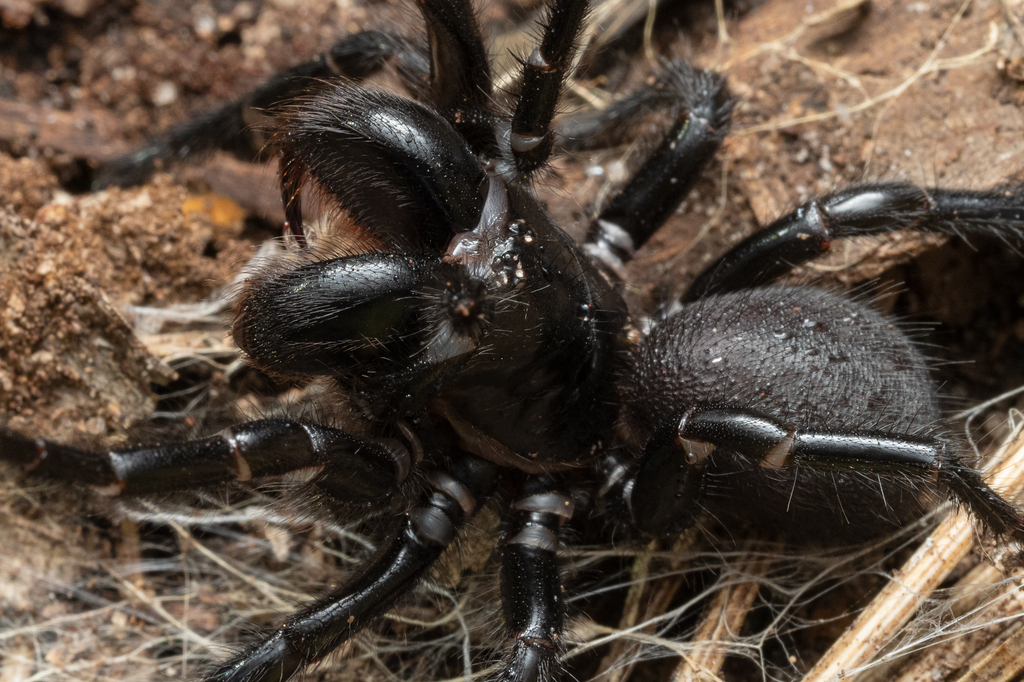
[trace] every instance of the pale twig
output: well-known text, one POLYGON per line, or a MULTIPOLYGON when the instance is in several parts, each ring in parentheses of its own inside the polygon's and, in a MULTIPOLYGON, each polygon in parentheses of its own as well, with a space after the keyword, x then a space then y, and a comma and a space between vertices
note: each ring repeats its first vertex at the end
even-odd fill
POLYGON ((648 0, 648 8, 643 31, 643 44, 645 56, 648 62, 655 63, 657 60, 657 56, 653 48, 653 33, 657 11, 657 0, 648 0))
POLYGON ((724 0, 715 0, 715 5, 717 28, 717 34, 718 48, 730 42, 730 38, 727 31, 724 8, 724 0))
MULTIPOLYGON (((974 542, 974 531, 971 519, 962 512, 948 516, 895 575, 890 583, 882 590, 844 634, 836 641, 805 678, 803 682, 828 682, 851 677, 870 663, 970 550, 974 542)), ((1024 438, 1019 434, 993 457, 993 462, 999 462, 998 469, 992 477, 991 485, 998 490, 1018 490, 1024 482, 1024 438)))
POLYGON ((606 93, 595 88, 585 86, 574 78, 570 78, 567 82, 567 89, 573 94, 581 99, 589 106, 595 109, 601 110, 605 109, 616 100, 606 93))
MULTIPOLYGON (((652 551, 657 543, 653 541, 637 554, 632 566, 630 579, 632 583, 627 593, 622 615, 619 621, 619 627, 624 629, 631 627, 636 624, 640 613, 641 600, 649 584, 648 578, 652 551)), ((630 666, 614 667, 625 651, 628 642, 621 640, 612 643, 608 651, 603 657, 598 669, 609 671, 606 682, 622 682, 629 674, 630 666)))
POLYGON ((951 591, 953 600, 939 599, 929 612, 922 613, 916 619, 913 630, 920 630, 920 636, 909 635, 903 642, 886 652, 884 659, 863 674, 864 682, 914 682, 932 677, 937 664, 961 667, 957 662, 984 658, 987 653, 980 649, 988 642, 992 651, 1006 636, 999 631, 999 626, 1009 620, 1018 620, 1024 601, 1024 595, 1014 579, 1006 580, 1000 571, 989 563, 980 563, 955 583, 951 591), (918 653, 909 663, 896 659, 918 653))
POLYGON ((693 639, 694 651, 684 658, 671 677, 671 682, 698 682, 719 677, 726 655, 737 638, 744 621, 761 587, 761 582, 772 563, 769 554, 751 552, 737 568, 740 574, 748 576, 748 580, 724 586, 714 597, 693 639))
MULTIPOLYGON (((622 638, 648 644, 652 644, 682 656, 688 656, 694 645, 687 643, 682 643, 673 638, 645 632, 662 623, 675 623, 681 615, 689 612, 711 596, 718 590, 728 586, 728 582, 702 590, 675 608, 665 611, 642 622, 627 628, 610 628, 590 621, 578 624, 574 634, 580 645, 563 655, 566 660, 622 638)), ((748 648, 753 649, 755 645, 739 642, 733 648, 748 648)))
POLYGON ((1014 679, 1019 679, 1018 675, 1024 668, 1024 627, 1021 627, 991 653, 958 680, 958 682, 1009 682, 1014 679))
MULTIPOLYGON (((664 613, 685 579, 686 571, 681 571, 698 538, 697 528, 692 528, 680 535, 671 548, 668 572, 650 575, 650 567, 658 542, 652 542, 636 555, 630 577, 630 587, 618 629, 625 631, 643 628, 649 631, 654 629, 655 617, 664 613)), ((608 672, 607 682, 624 682, 628 680, 637 661, 636 656, 627 657, 627 652, 637 643, 627 638, 613 640, 607 653, 603 658, 599 668, 608 672)))
POLYGON ((622 3, 617 0, 595 3, 589 21, 584 30, 582 44, 587 45, 594 44, 598 49, 607 42, 606 36, 612 37, 618 35, 632 20, 635 14, 643 8, 650 0, 628 0, 622 3))

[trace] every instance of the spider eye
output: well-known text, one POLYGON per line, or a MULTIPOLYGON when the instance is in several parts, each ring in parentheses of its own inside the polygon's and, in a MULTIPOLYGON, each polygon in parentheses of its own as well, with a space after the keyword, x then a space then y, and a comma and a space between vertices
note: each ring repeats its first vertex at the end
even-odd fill
POLYGON ((387 371, 388 361, 403 362, 417 347, 423 301, 419 293, 424 282, 433 279, 433 270, 426 259, 392 254, 362 254, 313 263, 259 280, 250 285, 233 327, 235 342, 251 357, 269 370, 287 374, 342 375, 357 372, 387 371))

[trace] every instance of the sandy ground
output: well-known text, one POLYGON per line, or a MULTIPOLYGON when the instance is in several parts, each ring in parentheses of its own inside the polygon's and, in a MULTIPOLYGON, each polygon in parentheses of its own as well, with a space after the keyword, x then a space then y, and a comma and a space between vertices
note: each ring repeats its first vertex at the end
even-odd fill
MULTIPOLYGON (((241 95, 275 71, 314 55, 348 30, 415 26, 415 10, 401 4, 350 0, 169 2, 0 0, 0 416, 18 431, 99 447, 125 441, 131 428, 154 431, 171 422, 198 433, 225 404, 248 414, 291 387, 271 385, 241 368, 227 338, 222 290, 280 221, 273 169, 224 155, 170 170, 142 188, 82 192, 90 162, 128 150, 175 121, 241 95)), ((603 104, 651 76, 653 54, 683 57, 724 72, 738 100, 732 136, 677 215, 644 247, 630 267, 630 299, 639 311, 680 293, 705 264, 751 231, 814 195, 863 180, 892 179, 973 188, 1024 181, 1024 8, 1013 0, 960 2, 770 0, 761 6, 726 7, 727 22, 719 26, 712 4, 666 4, 646 40, 641 25, 589 60, 566 99, 569 111, 603 104)), ((199 499, 202 515, 191 514, 181 500, 115 506, 68 489, 36 484, 4 466, 0 480, 0 681, 178 678, 223 652, 252 622, 266 626, 340 576, 367 548, 345 531, 245 493, 199 499)), ((949 364, 942 375, 948 392, 963 406, 1024 383, 1024 269, 1018 256, 999 246, 968 247, 913 237, 850 244, 796 276, 848 287, 875 276, 898 289, 884 303, 901 315, 938 321, 934 341, 949 364)), ((371 636, 347 647, 350 658, 314 673, 324 679, 440 679, 462 674, 466 647, 483 671, 492 630, 488 522, 482 520, 460 586, 455 572, 422 593, 371 636)), ((537 189, 559 224, 578 236, 600 200, 628 175, 644 145, 559 158, 537 189)), ((844 626, 877 580, 864 577, 823 587, 822 598, 801 605, 802 617, 820 625, 797 629, 760 650, 774 678, 798 678, 844 626)), ((626 622, 630 613, 655 615, 714 580, 705 568, 656 583, 645 596, 619 589, 614 599, 591 598, 580 609, 576 637, 580 642, 626 622)), ((904 659, 908 673, 935 680, 960 679, 980 650, 1012 631, 1004 624, 982 641, 962 638, 933 656, 904 659)), ((515 26, 534 6, 493 2, 481 14, 492 36, 516 40, 515 26)), ((620 566, 642 576, 686 570, 678 555, 656 554, 646 563, 623 558, 620 566)), ((573 556, 580 589, 603 580, 596 553, 573 556)), ((634 670, 632 680, 668 680, 676 664, 673 657, 634 670)), ((577 675, 591 676, 611 654, 607 646, 575 659, 577 675)), ((725 669, 728 679, 760 679, 755 667, 735 657, 725 669)), ((698 609, 687 612, 668 634, 681 640, 696 626, 698 609)), ((755 610, 745 634, 752 643, 765 618, 755 610)), ((800 561, 776 562, 774 577, 800 561)))

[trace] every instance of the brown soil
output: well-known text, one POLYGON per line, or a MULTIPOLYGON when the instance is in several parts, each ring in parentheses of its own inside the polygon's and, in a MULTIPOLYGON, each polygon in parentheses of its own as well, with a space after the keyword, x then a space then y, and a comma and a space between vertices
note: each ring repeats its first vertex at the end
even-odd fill
MULTIPOLYGON (((0 422, 25 433, 97 446, 120 442, 158 406, 178 405, 166 393, 200 381, 229 404, 237 398, 224 322, 153 324, 146 310, 215 299, 279 218, 273 170, 220 155, 196 165, 172 169, 141 188, 78 194, 91 161, 124 152, 167 125, 242 95, 275 71, 313 56, 347 31, 416 26, 415 10, 397 3, 356 0, 212 0, 187 6, 168 0, 0 0, 0 422), (215 358, 213 370, 195 370, 194 357, 215 358)), ((843 2, 772 0, 754 8, 734 6, 726 43, 719 39, 713 4, 689 3, 662 8, 650 48, 722 70, 738 98, 733 134, 678 213, 630 264, 630 297, 639 310, 680 294, 700 269, 744 236, 810 197, 848 184, 883 178, 974 188, 1024 181, 1024 78, 1020 4, 1012 0, 843 2)), ((238 637, 239 617, 270 625, 297 600, 339 577, 337 550, 356 551, 330 534, 329 524, 264 519, 226 523, 232 534, 136 521, 146 515, 31 481, 3 465, 0 481, 0 646, 4 646, 0 680, 176 678, 189 666, 187 651, 238 637)), ((949 369, 946 390, 965 400, 991 396, 1024 382, 1024 268, 1007 248, 978 244, 979 251, 933 239, 902 236, 844 246, 795 276, 847 287, 875 276, 902 289, 884 300, 898 314, 942 322, 935 335, 944 359, 976 361, 949 369)), ((559 224, 578 236, 602 199, 643 153, 632 147, 557 159, 538 189, 559 224)), ((577 90, 608 98, 647 79, 653 71, 639 27, 612 44, 611 57, 588 61, 577 90)), ((321 672, 325 679, 385 679, 381 662, 359 641, 347 653, 359 657, 321 672)), ((492 35, 506 34, 534 5, 492 2, 482 16, 492 35)), ((827 627, 800 642, 808 647, 786 677, 809 665, 833 634, 827 627)), ((385 643, 429 638, 406 622, 392 621, 384 631, 385 643)), ((434 674, 437 656, 403 662, 402 678, 434 674)), ((400 612, 407 618, 430 621, 436 614, 429 598, 400 612)), ((961 652, 958 665, 945 660, 935 679, 952 679, 971 652, 961 652)), ((820 608, 823 618, 845 613, 858 596, 820 608)), ((666 679, 672 665, 638 671, 647 679, 666 679)), ((237 508, 205 499, 218 514, 237 508)), ((260 402, 249 396, 239 400, 243 412, 260 402)), ((570 94, 568 110, 588 105, 570 94)))

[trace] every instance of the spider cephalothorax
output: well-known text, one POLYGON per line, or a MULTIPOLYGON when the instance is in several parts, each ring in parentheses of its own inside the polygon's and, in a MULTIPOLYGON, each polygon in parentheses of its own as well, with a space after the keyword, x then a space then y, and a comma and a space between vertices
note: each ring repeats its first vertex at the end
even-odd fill
MULTIPOLYGON (((665 309, 643 334, 620 296, 622 266, 679 205, 725 135, 733 106, 721 76, 679 63, 666 64, 654 100, 640 90, 632 99, 668 103, 676 115, 662 142, 591 223, 584 245, 573 243, 533 196, 529 180, 547 161, 557 141, 551 123, 586 10, 586 0, 554 0, 541 43, 523 63, 511 114, 505 116, 492 98, 492 80, 476 21, 467 0, 420 0, 429 36, 429 60, 403 41, 367 32, 347 38, 304 74, 349 76, 308 91, 276 80, 259 98, 275 105, 281 122, 273 141, 281 156, 281 189, 293 244, 288 254, 254 271, 242 290, 232 335, 253 364, 273 375, 315 377, 336 385, 349 401, 348 421, 334 425, 280 418, 242 423, 204 440, 93 453, 1 431, 2 455, 35 473, 87 483, 109 494, 157 492, 275 476, 302 469, 326 505, 380 515, 392 524, 386 543, 354 580, 290 617, 274 634, 224 664, 208 679, 253 682, 285 679, 328 654, 407 593, 458 536, 461 527, 500 486, 512 492, 502 509, 501 592, 506 635, 499 679, 518 682, 555 678, 565 616, 557 560, 561 528, 584 500, 624 510, 623 524, 651 534, 669 534, 696 523, 702 513, 783 532, 798 526, 807 534, 847 526, 866 534, 904 523, 920 510, 919 492, 935 491, 964 504, 993 531, 1017 542, 1024 538, 1020 514, 985 484, 946 432, 925 357, 906 333, 859 296, 772 283, 843 237, 905 229, 1018 237, 1024 222, 1021 192, 962 192, 894 183, 861 186, 815 199, 754 234, 704 271, 682 301, 665 309), (417 102, 356 83, 388 59, 396 59, 417 102), (333 241, 306 225, 303 196, 316 195, 354 236, 333 241)), ((623 105, 576 128, 576 135, 612 130, 623 105)), ((157 145, 134 163, 171 153, 157 145)))

